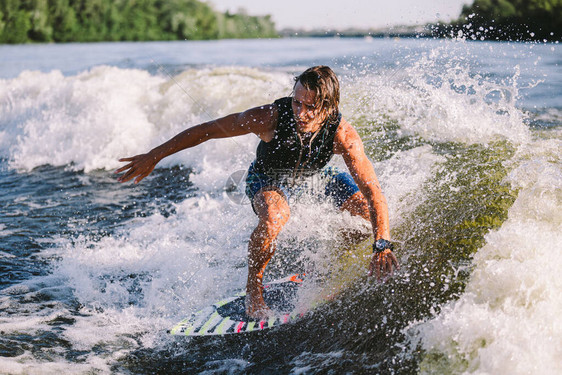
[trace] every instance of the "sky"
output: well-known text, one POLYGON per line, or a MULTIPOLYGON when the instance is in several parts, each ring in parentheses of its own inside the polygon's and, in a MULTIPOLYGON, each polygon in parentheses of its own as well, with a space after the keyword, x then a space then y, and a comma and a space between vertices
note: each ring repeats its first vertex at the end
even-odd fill
POLYGON ((416 25, 439 21, 450 21, 459 17, 463 4, 472 4, 473 0, 314 0, 205 0, 217 10, 235 12, 244 7, 249 15, 260 15, 271 14, 277 29, 289 28, 308 29, 318 28, 341 29, 350 27, 365 28, 381 28, 400 25, 416 25))

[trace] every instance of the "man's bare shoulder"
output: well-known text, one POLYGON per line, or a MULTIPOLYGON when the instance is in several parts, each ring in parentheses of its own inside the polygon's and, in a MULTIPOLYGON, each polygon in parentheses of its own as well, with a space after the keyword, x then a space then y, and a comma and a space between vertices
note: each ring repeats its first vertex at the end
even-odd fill
POLYGON ((353 149, 359 147, 362 149, 362 143, 361 139, 359 135, 355 129, 349 122, 342 118, 335 135, 334 142, 334 154, 347 154, 353 151, 353 149))
POLYGON ((277 108, 273 103, 252 108, 240 113, 239 118, 240 125, 247 127, 253 133, 259 136, 262 140, 267 141, 272 139, 276 128, 278 113, 277 108))

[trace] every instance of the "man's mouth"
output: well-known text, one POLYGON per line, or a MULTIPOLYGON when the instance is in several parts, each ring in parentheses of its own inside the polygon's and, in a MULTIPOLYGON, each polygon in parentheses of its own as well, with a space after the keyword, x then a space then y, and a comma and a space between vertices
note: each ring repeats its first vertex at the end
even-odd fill
POLYGON ((307 124, 307 122, 303 120, 296 118, 295 119, 295 120, 297 124, 297 125, 302 126, 308 125, 307 124))

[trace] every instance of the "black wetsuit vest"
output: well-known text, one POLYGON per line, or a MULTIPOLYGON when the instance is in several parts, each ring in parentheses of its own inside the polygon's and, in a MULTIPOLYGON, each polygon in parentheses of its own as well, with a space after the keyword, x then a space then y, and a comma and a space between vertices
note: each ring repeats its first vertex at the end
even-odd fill
POLYGON ((340 112, 335 119, 326 121, 312 141, 310 145, 306 142, 302 143, 297 133, 292 106, 292 97, 284 97, 273 102, 278 112, 278 119, 274 137, 270 142, 261 141, 257 147, 256 160, 253 165, 254 172, 266 174, 271 177, 293 175, 310 175, 316 173, 326 165, 333 156, 334 138, 342 117, 340 112))

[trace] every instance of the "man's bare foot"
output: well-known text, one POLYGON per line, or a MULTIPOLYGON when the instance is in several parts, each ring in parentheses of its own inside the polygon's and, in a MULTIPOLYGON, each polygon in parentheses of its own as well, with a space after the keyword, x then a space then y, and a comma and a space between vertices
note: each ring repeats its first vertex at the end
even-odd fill
POLYGON ((246 296, 245 305, 246 309, 246 313, 250 318, 259 319, 265 319, 273 315, 273 311, 267 306, 260 292, 256 293, 253 295, 247 294, 246 296))

